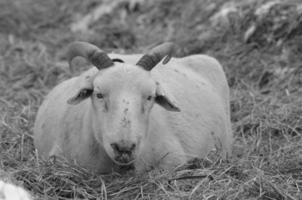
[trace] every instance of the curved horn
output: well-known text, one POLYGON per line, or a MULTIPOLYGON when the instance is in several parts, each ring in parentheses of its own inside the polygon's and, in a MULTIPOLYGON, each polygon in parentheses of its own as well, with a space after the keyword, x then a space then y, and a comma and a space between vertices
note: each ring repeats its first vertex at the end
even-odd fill
POLYGON ((172 56, 176 54, 177 48, 175 44, 170 42, 166 42, 153 48, 148 52, 138 61, 136 65, 140 66, 143 68, 148 71, 151 71, 153 67, 154 67, 166 56, 168 56, 164 59, 163 64, 164 64, 168 63, 172 56))
POLYGON ((107 54, 96 46, 86 42, 74 42, 69 45, 69 47, 67 53, 68 62, 70 67, 71 62, 75 57, 80 56, 86 59, 90 62, 100 70, 109 67, 113 65, 112 61, 107 54))

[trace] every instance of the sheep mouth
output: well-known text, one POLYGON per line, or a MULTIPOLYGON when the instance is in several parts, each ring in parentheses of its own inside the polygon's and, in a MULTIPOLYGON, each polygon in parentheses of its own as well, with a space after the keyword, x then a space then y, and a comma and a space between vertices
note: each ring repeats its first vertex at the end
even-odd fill
POLYGON ((129 158, 131 157, 120 155, 122 156, 117 156, 112 160, 118 165, 123 166, 127 166, 132 165, 135 161, 135 159, 133 158, 129 158))

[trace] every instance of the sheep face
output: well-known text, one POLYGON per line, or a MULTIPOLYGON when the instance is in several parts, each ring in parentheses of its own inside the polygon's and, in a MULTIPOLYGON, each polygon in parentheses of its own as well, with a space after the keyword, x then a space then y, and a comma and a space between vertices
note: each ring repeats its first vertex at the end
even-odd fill
POLYGON ((99 71, 92 79, 86 79, 87 83, 85 87, 80 89, 78 93, 68 101, 71 104, 76 104, 86 98, 90 97, 92 110, 92 122, 94 129, 95 138, 104 148, 111 159, 116 163, 120 165, 126 165, 130 164, 136 159, 140 152, 142 140, 147 137, 150 112, 155 102, 166 109, 172 111, 179 111, 178 107, 166 96, 159 83, 152 79, 150 72, 134 65, 129 65, 122 63, 115 63, 112 67, 99 71))

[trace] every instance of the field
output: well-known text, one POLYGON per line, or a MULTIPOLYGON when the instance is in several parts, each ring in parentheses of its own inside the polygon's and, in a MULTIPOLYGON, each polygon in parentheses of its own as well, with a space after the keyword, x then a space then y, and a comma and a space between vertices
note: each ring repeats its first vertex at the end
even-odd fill
POLYGON ((280 3, 276 1, 252 0, 239 1, 207 0, 157 0, 153 1, 139 0, 110 1, 86 0, 47 0, 0 0, 0 178, 26 188, 35 199, 163 199, 258 200, 302 200, 302 31, 302 4, 297 1, 288 1, 291 3, 280 3), (125 174, 95 175, 79 167, 54 160, 44 161, 39 159, 33 145, 33 125, 37 110, 47 92, 61 81, 78 74, 85 69, 86 62, 78 60, 76 64, 81 67, 74 72, 70 72, 64 55, 66 45, 75 40, 89 41, 110 52, 131 53, 143 52, 151 46, 164 41, 172 41, 182 47, 181 55, 185 55, 202 53, 214 56, 222 63, 228 79, 231 90, 231 113, 234 137, 233 157, 227 162, 221 160, 212 155, 205 159, 195 161, 172 172, 152 171, 140 177, 136 176, 130 171, 125 174), (100 14, 100 6, 106 7, 107 11, 100 14))

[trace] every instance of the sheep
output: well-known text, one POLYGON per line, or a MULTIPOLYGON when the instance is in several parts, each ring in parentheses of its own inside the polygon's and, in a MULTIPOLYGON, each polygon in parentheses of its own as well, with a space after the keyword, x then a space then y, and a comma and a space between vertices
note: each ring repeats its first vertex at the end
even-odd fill
POLYGON ((25 190, 22 188, 12 184, 5 182, 1 180, 0 181, 0 199, 3 200, 30 200, 32 199, 30 194, 25 190))
POLYGON ((170 170, 195 158, 203 158, 215 147, 221 149, 221 156, 225 159, 231 155, 232 135, 230 117, 229 88, 223 68, 216 59, 206 55, 193 55, 181 58, 172 58, 178 48, 173 43, 167 42, 153 48, 144 55, 138 54, 133 55, 107 54, 96 46, 86 42, 74 42, 69 46, 68 55, 69 64, 77 56, 85 57, 94 66, 80 75, 63 82, 56 86, 47 96, 38 111, 34 127, 34 144, 42 158, 47 159, 53 156, 62 157, 94 172, 103 174, 118 170, 123 166, 133 166, 136 172, 141 173, 156 168, 170 170))

